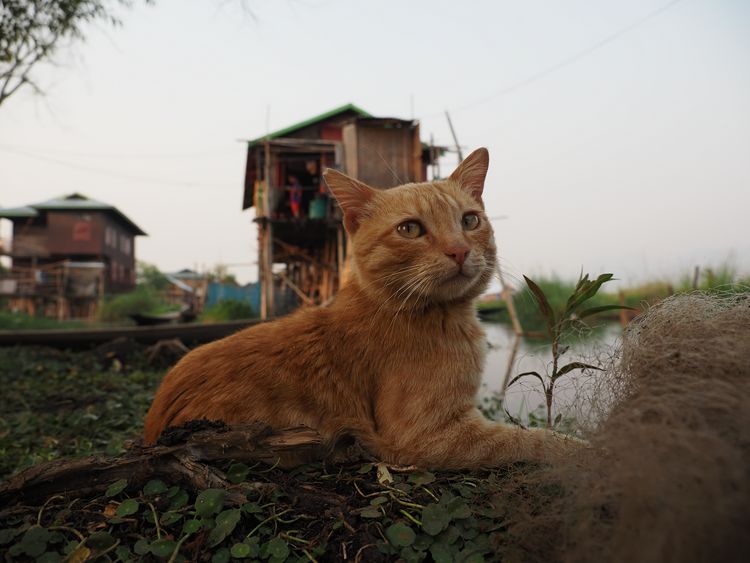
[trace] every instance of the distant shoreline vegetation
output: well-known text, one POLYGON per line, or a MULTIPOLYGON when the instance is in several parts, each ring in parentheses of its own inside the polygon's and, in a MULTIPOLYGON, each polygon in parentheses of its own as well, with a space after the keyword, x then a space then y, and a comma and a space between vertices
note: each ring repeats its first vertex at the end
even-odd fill
MULTIPOLYGON (((640 310, 676 293, 684 293, 696 290, 711 291, 750 292, 750 275, 740 275, 734 267, 728 264, 723 264, 717 267, 699 268, 697 277, 695 272, 682 274, 676 283, 669 280, 655 280, 624 288, 617 292, 600 291, 591 301, 591 306, 623 305, 640 310)), ((520 322, 526 331, 538 331, 544 329, 545 323, 528 288, 524 286, 513 293, 513 300, 520 322)), ((554 310, 561 309, 575 286, 575 280, 562 279, 556 276, 540 277, 533 278, 548 298, 554 310)), ((479 311, 492 311, 482 315, 483 320, 506 323, 510 323, 510 319, 503 299, 493 299, 485 297, 476 304, 479 311)), ((619 318, 619 311, 600 314, 599 319, 615 321, 619 318)))
MULTIPOLYGON (((696 272, 687 272, 678 278, 676 283, 669 280, 655 280, 622 289, 618 292, 599 292, 592 300, 591 306, 599 306, 623 304, 636 309, 642 309, 676 293, 682 293, 695 290, 716 291, 750 292, 750 275, 742 275, 730 264, 725 263, 718 266, 701 268, 696 272)), ((130 324, 129 314, 133 313, 158 314, 176 310, 177 306, 165 304, 159 294, 159 284, 149 278, 144 280, 131 292, 107 298, 94 325, 130 324)), ((32 316, 7 310, 5 304, 0 301, 0 330, 22 330, 90 327, 93 323, 86 321, 58 321, 54 319, 32 316)), ((258 315, 247 303, 227 300, 206 309, 199 317, 199 322, 217 322, 245 318, 253 318, 258 315)), ((544 327, 544 320, 540 315, 529 289, 525 287, 514 292, 513 301, 523 328, 528 331, 541 331, 544 327)), ((567 280, 556 276, 544 277, 533 277, 547 296, 553 308, 561 308, 575 287, 575 280, 567 280)), ((486 321, 510 323, 503 300, 487 296, 476 304, 479 311, 491 311, 481 316, 486 321)), ((615 311, 600 315, 598 319, 616 321, 619 313, 615 311)))

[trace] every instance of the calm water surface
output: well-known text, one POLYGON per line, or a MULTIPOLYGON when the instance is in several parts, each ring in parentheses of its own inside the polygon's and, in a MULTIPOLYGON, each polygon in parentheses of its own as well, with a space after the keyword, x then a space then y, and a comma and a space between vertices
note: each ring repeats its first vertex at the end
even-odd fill
MULTIPOLYGON (((482 322, 490 346, 480 396, 487 397, 497 393, 502 387, 514 342, 514 335, 510 326, 500 323, 482 322)), ((612 323, 593 330, 588 336, 578 339, 562 357, 563 364, 572 361, 582 361, 599 366, 623 334, 620 324, 612 323)), ((518 382, 507 390, 505 398, 505 407, 511 415, 526 421, 529 413, 544 406, 544 398, 539 381, 532 377, 518 382)), ((544 341, 535 339, 522 339, 511 372, 511 378, 520 373, 534 370, 544 375, 551 365, 550 345, 544 341)), ((577 371, 561 377, 556 386, 556 403, 560 409, 554 412, 566 413, 581 390, 586 387, 587 376, 580 376, 577 371)))

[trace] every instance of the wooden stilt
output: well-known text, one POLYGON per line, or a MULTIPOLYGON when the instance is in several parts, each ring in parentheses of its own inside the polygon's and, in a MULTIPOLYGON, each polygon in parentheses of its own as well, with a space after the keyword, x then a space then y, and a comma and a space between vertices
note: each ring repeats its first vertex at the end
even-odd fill
POLYGON ((501 286, 501 299, 505 302, 514 332, 514 338, 509 359, 500 389, 498 394, 501 402, 504 398, 506 389, 509 382, 517 353, 520 347, 520 343, 524 333, 513 302, 512 293, 504 278, 499 262, 496 266, 496 270, 501 286))

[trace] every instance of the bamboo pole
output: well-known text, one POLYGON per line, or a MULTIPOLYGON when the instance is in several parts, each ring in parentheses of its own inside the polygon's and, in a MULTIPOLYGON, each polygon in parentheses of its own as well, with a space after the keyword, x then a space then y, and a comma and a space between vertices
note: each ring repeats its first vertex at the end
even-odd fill
POLYGON ((514 333, 514 338, 510 356, 506 367, 506 371, 498 394, 501 402, 504 398, 507 386, 509 382, 517 353, 520 347, 520 343, 524 333, 514 305, 510 289, 505 280, 499 263, 496 263, 496 270, 501 286, 501 299, 505 302, 511 321, 514 333))
POLYGON ((445 113, 449 126, 454 142, 455 146, 458 156, 459 163, 463 161, 463 156, 462 151, 460 146, 448 111, 446 109, 445 113))
POLYGON ((314 301, 300 289, 298 285, 293 282, 285 273, 281 272, 277 274, 291 289, 292 289, 294 293, 298 295, 303 302, 307 305, 313 305, 314 301))
POLYGON ((264 213, 266 217, 263 223, 264 236, 263 247, 263 266, 262 293, 265 297, 265 307, 262 306, 262 318, 266 319, 273 316, 274 312, 274 285, 272 272, 273 262, 273 230, 271 220, 273 212, 270 208, 270 192, 274 187, 271 180, 271 156, 270 143, 267 137, 264 146, 264 179, 265 183, 264 196, 264 213))

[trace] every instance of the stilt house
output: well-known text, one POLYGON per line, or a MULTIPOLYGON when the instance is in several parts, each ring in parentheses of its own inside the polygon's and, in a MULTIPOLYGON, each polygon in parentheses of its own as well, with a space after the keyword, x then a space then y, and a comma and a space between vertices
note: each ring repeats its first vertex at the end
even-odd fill
POLYGON ((421 144, 418 121, 373 116, 351 103, 294 125, 248 142, 243 204, 243 209, 255 208, 259 246, 259 278, 261 289, 261 317, 266 318, 284 312, 298 303, 290 302, 289 296, 296 296, 295 301, 305 304, 324 304, 333 297, 341 284, 346 254, 346 241, 341 212, 322 179, 322 171, 329 167, 338 169, 376 188, 386 189, 403 183, 425 181, 428 167, 436 159, 438 150, 421 144))
POLYGON ((0 297, 6 298, 10 308, 31 314, 55 317, 61 320, 72 318, 93 318, 100 300, 105 293, 116 293, 131 290, 135 285, 135 237, 146 233, 114 206, 75 193, 60 198, 16 208, 0 209, 0 217, 12 221, 12 240, 0 241, 0 254, 11 258, 11 270, 0 275, 0 297))

